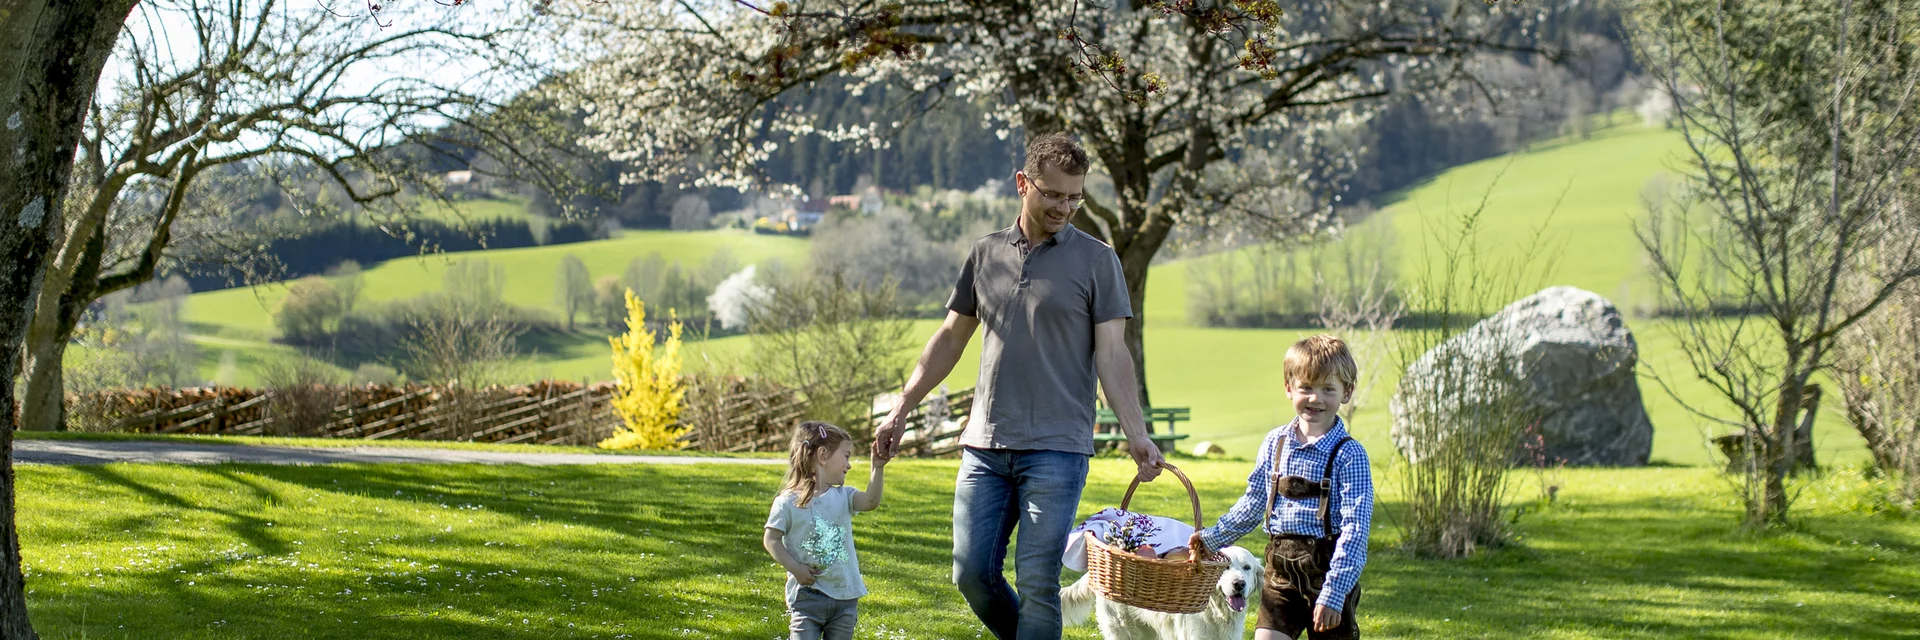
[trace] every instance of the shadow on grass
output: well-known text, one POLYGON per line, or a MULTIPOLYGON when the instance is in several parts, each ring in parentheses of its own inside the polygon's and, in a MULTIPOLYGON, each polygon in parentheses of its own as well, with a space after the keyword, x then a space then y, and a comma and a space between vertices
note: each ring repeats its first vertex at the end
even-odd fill
MULTIPOLYGON (((285 553, 288 546, 280 537, 269 534, 270 523, 258 514, 194 503, 152 483, 142 482, 125 472, 133 467, 123 465, 75 465, 76 471, 103 484, 121 487, 156 503, 179 509, 200 512, 224 521, 226 530, 249 545, 270 554, 285 553)), ((210 474, 248 489, 256 499, 264 502, 278 499, 274 492, 225 465, 216 465, 206 469, 210 474)), ((119 523, 121 529, 148 529, 158 526, 152 517, 119 523)))
POLYGON ((1687 509, 1668 498, 1650 497, 1548 512, 1519 523, 1520 544, 1457 560, 1421 559, 1397 550, 1376 549, 1366 571, 1367 606, 1380 632, 1390 635, 1514 636, 1577 629, 1597 637, 1747 638, 1756 637, 1912 637, 1912 607, 1861 606, 1873 601, 1920 599, 1920 574, 1890 558, 1898 550, 1876 556, 1843 540, 1911 540, 1917 532, 1909 523, 1859 516, 1808 518, 1807 531, 1755 532, 1741 529, 1732 510, 1687 509))
MULTIPOLYGON (((642 549, 659 549, 660 561, 599 569, 596 579, 638 579, 627 597, 637 608, 621 612, 628 619, 671 619, 676 627, 717 637, 771 637, 783 634, 782 600, 785 574, 760 547, 761 532, 783 469, 776 468, 628 466, 468 467, 473 472, 424 475, 409 467, 373 465, 355 468, 350 479, 283 467, 259 469, 260 473, 318 491, 375 496, 396 495, 431 503, 475 503, 524 523, 549 522, 591 529, 602 537, 590 540, 573 539, 526 552, 604 555, 610 546, 627 555, 642 549), (766 622, 747 631, 731 627, 723 615, 718 621, 687 614, 706 606, 763 611, 766 622), (751 585, 758 594, 743 596, 743 585, 751 585)), ((871 595, 863 601, 863 619, 890 609, 910 613, 919 621, 940 620, 957 629, 973 621, 950 581, 951 467, 947 465, 908 471, 914 479, 893 482, 917 485, 913 490, 889 489, 883 509, 855 516, 854 529, 863 570, 871 595), (943 491, 924 490, 930 482, 943 491)))

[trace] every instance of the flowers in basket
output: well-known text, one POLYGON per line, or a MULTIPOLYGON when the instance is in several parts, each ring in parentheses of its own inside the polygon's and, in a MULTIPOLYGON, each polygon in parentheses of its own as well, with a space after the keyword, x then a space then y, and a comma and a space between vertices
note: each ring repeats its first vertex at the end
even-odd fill
POLYGON ((1144 514, 1131 514, 1111 523, 1101 538, 1103 542, 1119 548, 1124 551, 1148 557, 1159 557, 1159 554, 1145 542, 1160 531, 1160 527, 1151 517, 1144 514))

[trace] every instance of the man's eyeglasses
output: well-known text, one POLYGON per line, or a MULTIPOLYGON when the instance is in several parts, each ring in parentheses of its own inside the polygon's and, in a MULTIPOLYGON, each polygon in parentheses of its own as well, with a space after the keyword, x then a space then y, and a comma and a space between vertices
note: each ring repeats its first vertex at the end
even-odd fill
POLYGON ((1085 198, 1084 194, 1062 194, 1045 187, 1029 176, 1028 181, 1038 192, 1045 205, 1051 207, 1056 207, 1064 203, 1071 209, 1078 210, 1084 203, 1085 198))

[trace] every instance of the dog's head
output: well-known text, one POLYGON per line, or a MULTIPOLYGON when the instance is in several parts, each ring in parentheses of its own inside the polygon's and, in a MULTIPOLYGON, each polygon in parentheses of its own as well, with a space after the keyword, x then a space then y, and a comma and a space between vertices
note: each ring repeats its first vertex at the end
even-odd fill
POLYGON ((1212 599, 1215 605, 1222 605, 1236 613, 1245 612, 1250 602, 1257 601, 1262 582, 1263 565, 1260 558, 1246 549, 1236 546, 1229 546, 1221 552, 1229 564, 1219 577, 1215 593, 1212 599))

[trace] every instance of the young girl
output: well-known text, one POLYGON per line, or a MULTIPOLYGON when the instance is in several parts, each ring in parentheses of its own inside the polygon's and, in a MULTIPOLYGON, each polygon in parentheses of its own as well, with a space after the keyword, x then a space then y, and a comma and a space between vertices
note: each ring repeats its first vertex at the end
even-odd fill
POLYGON ((763 544, 771 557, 788 571, 785 593, 792 640, 851 640, 857 619, 857 599, 866 594, 851 534, 851 513, 876 509, 881 502, 885 459, 874 458, 867 491, 859 491, 842 485, 851 466, 852 438, 843 429, 823 422, 804 422, 797 427, 790 446, 789 466, 781 492, 776 497, 764 531, 763 544))

